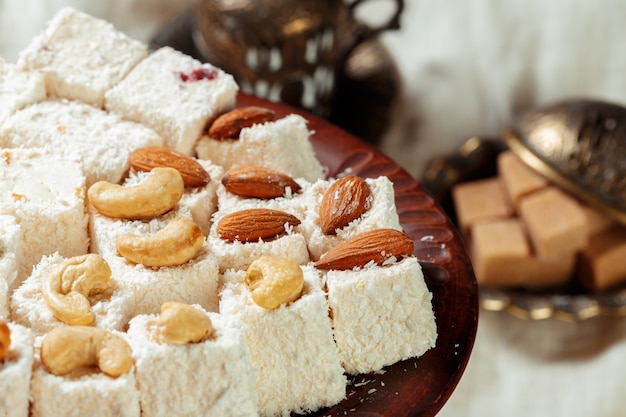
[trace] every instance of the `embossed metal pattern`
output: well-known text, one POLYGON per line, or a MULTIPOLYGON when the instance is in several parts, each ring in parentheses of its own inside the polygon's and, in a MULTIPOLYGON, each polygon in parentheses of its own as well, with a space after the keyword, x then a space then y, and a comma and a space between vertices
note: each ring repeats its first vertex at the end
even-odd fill
POLYGON ((203 58, 217 65, 235 76, 243 92, 272 100, 298 106, 323 117, 330 114, 337 77, 348 57, 358 45, 387 29, 397 29, 400 25, 399 19, 404 7, 404 0, 393 0, 395 11, 385 23, 377 27, 372 27, 362 24, 355 18, 354 9, 368 0, 343 1, 331 0, 201 0, 198 5, 193 24, 193 39, 203 58))
POLYGON ((351 377, 346 400, 335 406, 309 415, 316 416, 407 417, 411 416, 434 417, 451 395, 462 375, 468 362, 476 335, 478 315, 478 289, 472 268, 463 243, 450 220, 432 197, 405 171, 378 150, 340 129, 300 110, 241 94, 237 105, 261 105, 273 108, 278 117, 291 113, 298 113, 306 117, 313 134, 311 141, 319 159, 328 169, 328 176, 335 177, 347 172, 365 177, 387 176, 393 181, 397 208, 403 228, 415 243, 415 254, 422 264, 426 282, 433 295, 433 306, 439 333, 436 346, 420 358, 406 360, 385 368, 383 372, 351 377))
MULTIPOLYGON (((620 316, 626 315, 626 287, 618 288, 614 290, 596 294, 590 294, 574 282, 567 286, 547 291, 537 292, 521 289, 499 288, 480 286, 479 291, 480 306, 486 310, 507 312, 522 319, 539 320, 554 318, 565 321, 580 321, 601 315, 620 316)), ((495 176, 497 172, 496 158, 498 154, 508 148, 501 138, 481 138, 473 137, 461 146, 457 152, 439 157, 429 163, 424 172, 421 179, 422 184, 441 205, 452 219, 456 219, 451 193, 452 187, 457 183, 495 176)))
POLYGON ((503 136, 511 149, 529 165, 559 185, 603 211, 621 223, 626 224, 626 108, 612 103, 588 100, 577 100, 563 102, 528 112, 524 114, 503 130, 503 136))

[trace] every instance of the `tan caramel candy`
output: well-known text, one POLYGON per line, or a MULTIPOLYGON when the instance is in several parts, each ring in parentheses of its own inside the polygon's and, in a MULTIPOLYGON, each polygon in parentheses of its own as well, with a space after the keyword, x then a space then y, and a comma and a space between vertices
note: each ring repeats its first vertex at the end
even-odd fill
POLYGON ((587 227, 586 216, 580 204, 573 198, 556 187, 551 186, 529 195, 520 200, 519 211, 521 219, 525 224, 533 247, 537 256, 547 258, 575 252, 584 248, 587 243, 587 227))
POLYGON ((589 245, 581 252, 578 270, 578 277, 585 287, 593 291, 600 291, 614 287, 626 280, 626 247, 626 228, 619 226, 615 226, 593 236, 589 240, 589 245))
POLYGON ((506 219, 478 222, 471 227, 471 236, 470 247, 473 264, 477 280, 481 285, 498 286, 523 286, 526 282, 526 275, 523 267, 531 259, 531 251, 525 235, 523 224, 517 219, 506 219))
POLYGON ((521 198, 548 185, 548 181, 521 161, 512 151, 507 151, 499 154, 497 161, 499 175, 502 180, 504 191, 507 198, 514 208, 517 208, 521 198))
POLYGON ((458 223, 462 232, 467 235, 471 225, 481 220, 503 219, 512 216, 512 208, 506 198, 499 178, 489 178, 487 179, 461 183, 455 186, 452 191, 458 223))

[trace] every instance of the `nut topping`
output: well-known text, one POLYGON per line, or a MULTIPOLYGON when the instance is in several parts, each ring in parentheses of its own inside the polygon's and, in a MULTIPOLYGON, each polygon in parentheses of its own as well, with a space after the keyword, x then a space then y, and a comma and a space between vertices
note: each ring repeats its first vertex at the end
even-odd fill
POLYGON ((320 207, 320 226, 324 234, 329 235, 335 235, 337 230, 346 226, 351 222, 361 217, 369 207, 369 202, 371 194, 370 188, 364 179, 353 175, 349 175, 333 182, 324 195, 320 207))
POLYGON ((124 186, 104 181, 95 182, 88 190, 88 201, 102 214, 113 218, 134 219, 149 219, 168 212, 178 203, 184 192, 184 183, 178 170, 168 167, 164 168, 158 167, 152 169, 150 173, 142 183, 132 186, 124 186))
POLYGON ((219 116, 211 125, 208 131, 208 137, 219 140, 230 139, 237 139, 242 129, 253 126, 255 124, 260 124, 274 120, 275 114, 273 110, 267 108, 254 106, 236 108, 219 116))
POLYGON ((53 329, 44 337, 41 348, 41 361, 48 371, 56 375, 65 375, 79 368, 89 366, 97 366, 104 373, 115 378, 130 371, 134 363, 131 348, 123 338, 105 329, 87 326, 66 326, 53 329))
POLYGON ((266 167, 249 165, 251 166, 240 166, 232 168, 223 176, 221 181, 227 191, 239 196, 249 198, 270 199, 284 196, 289 188, 293 194, 300 192, 301 188, 297 182, 289 176, 280 172, 266 167))
POLYGON ((0 322, 0 362, 3 362, 6 358, 11 345, 11 337, 10 330, 6 322, 0 322))
POLYGON ((110 288, 111 269, 108 264, 99 254, 86 254, 67 259, 55 267, 42 283, 42 292, 46 303, 56 319, 70 325, 91 325, 96 317, 91 310, 91 304, 88 297, 96 294, 100 294, 110 288))
POLYGON ((398 259, 403 257, 412 255, 414 248, 414 242, 404 233, 394 229, 378 229, 371 231, 362 233, 344 241, 338 244, 323 255, 315 264, 316 268, 324 270, 349 270, 358 267, 363 267, 369 263, 373 262, 378 265, 382 265, 387 261, 393 258, 398 259))
POLYGON ((224 216, 219 222, 217 226, 217 233, 220 238, 229 242, 233 242, 238 241, 243 243, 260 241, 259 239, 266 241, 277 237, 286 234, 289 227, 294 227, 301 223, 297 217, 283 211, 273 209, 259 208, 252 208, 231 213, 224 216))
POLYGON ((168 167, 177 169, 182 177, 185 187, 202 187, 209 183, 210 177, 208 173, 196 159, 176 151, 170 148, 159 146, 147 146, 135 150, 131 153, 128 159, 130 167, 138 171, 148 172, 157 167, 168 167))
POLYGON ((251 296, 254 302, 261 307, 267 309, 275 309, 282 305, 293 301, 297 299, 301 296, 304 285, 304 275, 300 265, 291 259, 273 256, 264 256, 255 260, 248 268, 245 275, 244 280, 251 292, 251 296))
POLYGON ((162 304, 160 314, 157 320, 153 335, 154 340, 158 343, 167 344, 180 345, 199 342, 210 336, 213 330, 213 326, 210 317, 205 313, 199 309, 191 305, 179 302, 170 301, 162 304))
POLYGON ((179 216, 170 221, 164 228, 153 234, 145 236, 140 236, 132 234, 122 234, 117 236, 116 245, 118 252, 129 261, 150 267, 173 266, 181 265, 192 259, 202 249, 204 242, 204 236, 200 227, 192 218, 185 216, 179 216))

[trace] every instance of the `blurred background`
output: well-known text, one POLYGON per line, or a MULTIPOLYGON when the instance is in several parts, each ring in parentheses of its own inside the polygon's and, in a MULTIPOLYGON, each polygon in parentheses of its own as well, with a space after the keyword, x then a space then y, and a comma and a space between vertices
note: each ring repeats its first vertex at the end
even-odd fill
MULTIPOLYGON (((453 151, 472 136, 498 137, 500 129, 520 112, 567 98, 591 98, 626 104, 626 2, 619 0, 405 0, 398 30, 387 30, 349 58, 337 100, 338 105, 329 119, 379 147, 419 180, 428 160, 453 151)), ((579 416, 612 417, 623 416, 626 391, 626 321, 620 317, 603 316, 585 320, 524 320, 504 312, 481 311, 474 353, 459 386, 441 412, 440 416, 579 416)), ((112 22, 117 28, 146 43, 170 41, 188 45, 189 33, 179 33, 196 0, 110 0, 105 2, 57 0, 0 0, 0 56, 13 63, 20 52, 62 6, 72 6, 112 22)), ((360 5, 358 18, 372 24, 389 12, 386 0, 373 0, 360 5)))

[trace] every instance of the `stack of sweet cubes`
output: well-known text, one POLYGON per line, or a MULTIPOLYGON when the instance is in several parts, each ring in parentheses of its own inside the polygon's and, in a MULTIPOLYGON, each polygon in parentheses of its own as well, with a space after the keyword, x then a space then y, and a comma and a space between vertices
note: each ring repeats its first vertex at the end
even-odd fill
POLYGON ((452 191, 459 226, 468 243, 478 282, 486 286, 499 287, 512 287, 539 290, 561 288, 577 283, 589 291, 598 292, 613 289, 626 283, 626 265, 622 260, 626 253, 626 230, 602 211, 583 201, 542 176, 524 163, 513 151, 507 150, 497 156, 497 176, 457 184, 452 191))

